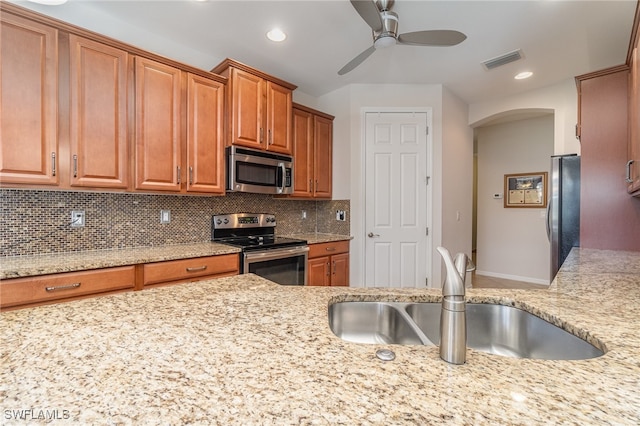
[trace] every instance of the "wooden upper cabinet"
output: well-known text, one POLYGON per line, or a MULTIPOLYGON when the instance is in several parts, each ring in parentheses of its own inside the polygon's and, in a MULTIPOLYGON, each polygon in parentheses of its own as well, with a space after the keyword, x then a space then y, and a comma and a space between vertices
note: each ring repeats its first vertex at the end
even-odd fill
POLYGON ((332 140, 333 126, 332 119, 316 115, 314 118, 314 162, 314 197, 319 198, 331 198, 332 194, 332 140))
POLYGON ((264 149, 264 93, 265 87, 262 79, 244 71, 232 68, 230 77, 231 99, 230 105, 232 109, 229 113, 230 121, 230 130, 231 144, 244 146, 256 149, 264 149))
POLYGON ((0 98, 0 182, 7 183, 45 185, 57 185, 59 181, 58 162, 59 158, 57 119, 58 115, 58 32, 54 28, 3 12, 0 16, 1 45, 0 66, 1 79, 0 98))
POLYGON ((128 82, 128 53, 122 50, 70 34, 69 38, 70 74, 70 153, 71 157, 70 186, 81 186, 115 188, 128 188, 128 178, 127 98, 128 82))
POLYGON ((189 73, 187 77, 188 83, 187 142, 187 170, 188 174, 187 191, 225 194, 225 170, 223 134, 224 84, 189 73))
POLYGON ((135 57, 135 119, 136 123, 135 150, 135 189, 180 192, 183 177, 182 162, 181 88, 182 70, 145 58, 135 57))
POLYGON ((284 87, 266 80, 266 98, 267 102, 266 113, 266 150, 286 154, 292 154, 291 135, 290 131, 291 127, 292 107, 292 91, 284 87))
POLYGON ((230 59, 226 59, 211 71, 228 78, 228 89, 226 106, 229 125, 227 145, 238 145, 261 150, 271 151, 288 155, 292 154, 291 128, 292 112, 292 91, 297 87, 253 68, 230 59))
POLYGON ((290 197, 330 199, 332 195, 332 150, 333 116, 312 109, 298 104, 294 104, 292 115, 292 140, 294 163, 294 191, 290 197))
POLYGON ((294 164, 293 177, 293 190, 292 197, 300 197, 309 198, 313 196, 313 177, 314 157, 313 132, 314 128, 313 123, 313 114, 305 110, 294 108, 292 115, 292 129, 293 151, 294 164))

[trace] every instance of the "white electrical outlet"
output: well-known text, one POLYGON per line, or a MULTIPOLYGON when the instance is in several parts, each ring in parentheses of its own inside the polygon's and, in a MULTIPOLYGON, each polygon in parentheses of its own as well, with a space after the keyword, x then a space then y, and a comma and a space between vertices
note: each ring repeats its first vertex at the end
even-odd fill
POLYGON ((71 227, 84 227, 85 225, 85 211, 71 211, 71 227))
POLYGON ((337 210, 336 213, 336 220, 339 221, 346 221, 346 211, 344 210, 337 210))
POLYGON ((160 213, 160 223, 163 224, 167 224, 171 222, 171 215, 170 210, 161 210, 160 213))
POLYGON ((306 219, 307 219, 307 212, 306 210, 302 210, 301 215, 301 216, 303 220, 306 219))

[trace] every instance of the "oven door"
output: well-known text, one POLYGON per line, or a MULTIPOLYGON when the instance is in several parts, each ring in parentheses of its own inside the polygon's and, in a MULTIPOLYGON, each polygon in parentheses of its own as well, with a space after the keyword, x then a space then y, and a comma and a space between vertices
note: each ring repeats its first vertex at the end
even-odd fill
POLYGON ((307 281, 307 274, 308 246, 298 246, 279 249, 271 249, 252 251, 244 253, 243 267, 242 273, 253 273, 267 279, 282 285, 306 285, 307 281))

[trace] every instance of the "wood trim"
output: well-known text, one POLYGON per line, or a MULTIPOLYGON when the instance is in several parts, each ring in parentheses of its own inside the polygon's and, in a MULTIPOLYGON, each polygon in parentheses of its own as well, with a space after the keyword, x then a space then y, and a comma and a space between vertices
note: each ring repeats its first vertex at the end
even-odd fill
POLYGON ((225 75, 225 71, 229 68, 236 68, 277 84, 278 84, 291 90, 295 90, 297 86, 293 84, 280 79, 264 72, 242 63, 232 59, 227 58, 211 70, 212 73, 225 75))
POLYGON ((335 118, 334 116, 320 111, 300 104, 294 102, 293 104, 293 108, 323 117, 329 120, 334 120, 335 118))
POLYGON ((3 13, 8 13, 26 18, 30 20, 54 27, 61 31, 63 31, 96 41, 128 52, 133 55, 140 56, 174 67, 226 84, 227 78, 206 71, 142 49, 103 35, 36 12, 4 1, 0 1, 0 11, 3 13))
POLYGON ((634 47, 638 45, 639 30, 640 24, 640 0, 636 5, 636 9, 631 33, 629 46, 627 54, 626 64, 630 66, 634 47))
POLYGON ((629 64, 620 65, 600 70, 588 73, 581 75, 575 77, 576 83, 577 85, 582 81, 607 75, 614 74, 618 72, 625 71, 629 71, 629 64))

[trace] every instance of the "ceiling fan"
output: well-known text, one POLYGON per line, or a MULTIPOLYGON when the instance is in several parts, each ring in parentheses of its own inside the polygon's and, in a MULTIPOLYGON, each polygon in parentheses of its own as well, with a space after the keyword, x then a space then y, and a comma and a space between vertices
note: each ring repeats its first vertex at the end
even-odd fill
POLYGON ((427 30, 398 34, 398 15, 390 10, 396 0, 349 0, 362 19, 373 29, 373 45, 358 55, 337 72, 341 76, 353 70, 371 55, 377 49, 399 44, 423 46, 452 46, 460 43, 466 39, 466 35, 460 32, 452 30, 427 30))

